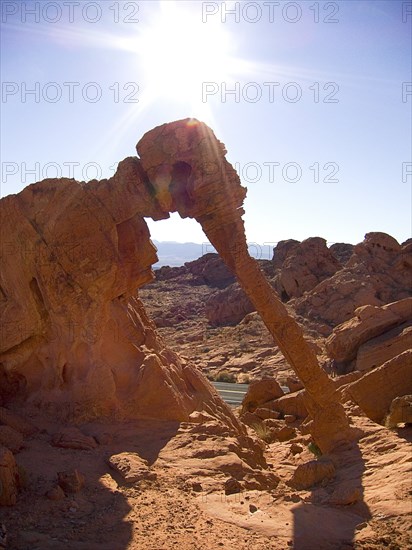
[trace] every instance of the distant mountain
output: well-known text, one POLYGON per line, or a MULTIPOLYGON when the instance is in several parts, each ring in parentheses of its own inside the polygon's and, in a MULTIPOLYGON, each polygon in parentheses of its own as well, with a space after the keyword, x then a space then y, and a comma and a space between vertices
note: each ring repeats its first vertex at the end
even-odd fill
MULTIPOLYGON (((184 263, 195 260, 207 253, 216 252, 213 246, 208 242, 202 243, 194 243, 192 242, 182 243, 171 241, 162 241, 152 240, 158 251, 157 254, 160 261, 153 265, 154 270, 164 266, 176 267, 184 265, 184 263)), ((272 246, 264 245, 260 245, 256 243, 249 243, 249 253, 254 257, 258 259, 272 259, 273 254, 273 250, 272 246)))
POLYGON ((211 252, 215 252, 215 250, 210 243, 202 243, 204 244, 190 242, 186 243, 172 242, 174 241, 161 242, 154 240, 153 242, 158 250, 157 254, 160 261, 152 266, 156 269, 165 266, 175 267, 184 265, 185 262, 192 261, 199 258, 204 254, 211 252))

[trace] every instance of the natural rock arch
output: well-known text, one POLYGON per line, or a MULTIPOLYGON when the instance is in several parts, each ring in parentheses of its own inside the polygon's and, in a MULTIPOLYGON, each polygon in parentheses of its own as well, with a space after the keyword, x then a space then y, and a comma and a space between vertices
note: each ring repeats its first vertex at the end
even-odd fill
POLYGON ((157 259, 144 218, 163 219, 174 211, 198 221, 209 239, 238 280, 261 316, 271 334, 307 390, 309 411, 313 419, 312 435, 323 451, 350 437, 348 420, 336 394, 334 384, 319 366, 315 353, 305 340, 301 329, 272 290, 255 262, 248 253, 242 217, 242 206, 246 193, 235 170, 225 159, 226 149, 206 125, 194 119, 187 119, 160 126, 148 132, 136 145, 139 158, 128 158, 120 162, 114 178, 86 184, 67 179, 47 180, 29 186, 17 195, 7 197, 1 201, 2 228, 7 237, 2 250, 1 296, 2 330, 0 361, 8 378, 23 377, 26 385, 21 397, 73 418, 113 414, 123 417, 144 416, 148 410, 159 417, 185 420, 193 410, 204 408, 221 410, 219 399, 197 371, 163 346, 135 293, 136 289, 153 278, 151 266, 157 259))

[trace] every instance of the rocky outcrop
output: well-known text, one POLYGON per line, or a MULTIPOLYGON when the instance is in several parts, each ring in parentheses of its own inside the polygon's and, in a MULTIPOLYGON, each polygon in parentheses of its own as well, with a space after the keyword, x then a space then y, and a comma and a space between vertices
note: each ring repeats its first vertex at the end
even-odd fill
POLYGON ((205 401, 215 400, 219 409, 222 405, 215 393, 196 371, 163 345, 136 294, 136 288, 153 278, 151 266, 157 259, 143 215, 148 215, 156 219, 166 216, 152 196, 138 159, 129 158, 119 164, 116 175, 109 180, 91 182, 86 185, 68 179, 48 180, 30 186, 17 195, 7 197, 1 201, 2 230, 7 237, 2 249, 2 299, 0 306, 2 317, 0 357, 3 382, 0 389, 5 400, 13 398, 10 388, 14 388, 14 395, 46 408, 62 418, 84 419, 91 416, 148 417, 183 420, 205 401))
POLYGON ((235 170, 225 159, 226 150, 207 126, 195 120, 188 119, 157 127, 146 134, 136 146, 140 159, 130 158, 120 162, 114 178, 86 184, 67 179, 45 180, 1 201, 2 228, 9 240, 2 249, 1 313, 4 320, 0 357, 6 380, 14 376, 20 383, 17 390, 21 397, 66 418, 85 419, 95 416, 140 417, 187 420, 191 412, 208 406, 234 426, 236 421, 211 387, 197 371, 163 346, 136 295, 136 288, 152 279, 151 265, 157 260, 144 217, 167 218, 170 212, 196 219, 261 316, 270 333, 304 385, 312 400, 313 436, 323 451, 350 437, 348 420, 337 398, 334 385, 318 364, 315 352, 305 340, 301 329, 275 294, 256 263, 249 255, 244 230, 242 203, 246 193, 235 170))
POLYGON ((405 395, 396 398, 391 402, 389 413, 386 419, 385 423, 387 427, 392 428, 396 427, 400 423, 412 424, 412 395, 405 395))
POLYGON ((232 285, 226 289, 212 295, 207 301, 205 305, 205 314, 212 326, 231 325, 237 324, 249 313, 253 312, 255 309, 250 300, 241 288, 237 285, 232 285))
POLYGON ((399 327, 412 318, 412 298, 407 298, 402 300, 385 305, 381 307, 369 305, 361 307, 355 310, 355 317, 336 327, 325 343, 328 354, 331 358, 339 363, 353 361, 359 354, 359 370, 365 370, 367 365, 375 366, 407 349, 407 342, 410 336, 406 326, 402 328, 401 333, 405 328, 406 332, 403 339, 407 341, 402 345, 398 333, 390 333, 389 330, 399 327), (388 356, 384 354, 381 361, 379 353, 374 357, 373 350, 381 344, 384 349, 386 340, 388 356), (386 337, 382 340, 372 340, 386 333, 386 337), (365 343, 370 342, 369 347, 365 343), (399 350, 396 354, 395 350, 399 350))
POLYGON ((274 250, 274 255, 275 265, 280 267, 280 273, 275 277, 275 287, 283 300, 288 300, 289 298, 302 296, 304 292, 312 289, 321 281, 330 277, 340 269, 341 265, 331 251, 327 248, 326 241, 319 237, 313 237, 305 240, 300 243, 293 241, 281 241, 274 250))
POLYGON ((340 264, 345 265, 350 259, 353 253, 354 245, 346 243, 334 243, 328 248, 334 256, 339 262, 340 264))
POLYGON ((383 365, 369 372, 356 381, 349 384, 342 391, 343 399, 349 399, 355 402, 364 412, 369 418, 378 423, 382 423, 389 411, 392 401, 397 397, 412 393, 412 379, 411 374, 412 354, 412 350, 410 349, 384 363, 383 365))
POLYGON ((412 247, 408 245, 401 246, 395 239, 384 233, 367 233, 364 241, 354 247, 352 256, 345 266, 330 277, 324 280, 301 297, 294 300, 293 305, 299 315, 326 323, 332 328, 337 325, 353 317, 354 311, 361 306, 368 305, 381 306, 388 303, 406 298, 411 296, 410 282, 412 275, 412 247))
POLYGON ((264 378, 260 380, 254 381, 249 385, 248 390, 243 399, 242 404, 242 412, 254 412, 259 406, 263 406, 267 402, 280 397, 284 395, 284 393, 277 381, 273 378, 264 378))
POLYGON ((412 349, 412 321, 403 324, 387 332, 382 335, 372 339, 359 347, 356 359, 356 370, 363 372, 368 371, 384 363, 388 360, 396 356, 409 349, 412 349))
POLYGON ((177 277, 186 276, 187 285, 207 285, 213 288, 217 288, 222 289, 234 283, 235 279, 234 275, 227 267, 221 258, 216 253, 203 254, 199 259, 189 262, 185 262, 184 266, 171 268, 167 266, 162 267, 156 271, 156 280, 171 280, 177 277))

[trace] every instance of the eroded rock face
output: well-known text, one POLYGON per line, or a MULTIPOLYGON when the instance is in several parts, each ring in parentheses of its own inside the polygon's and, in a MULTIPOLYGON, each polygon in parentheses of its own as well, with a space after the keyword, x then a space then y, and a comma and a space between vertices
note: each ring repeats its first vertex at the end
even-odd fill
POLYGON ((280 272, 275 279, 277 288, 280 295, 285 299, 302 296, 304 292, 312 289, 321 281, 331 276, 342 267, 340 263, 333 254, 327 247, 325 240, 319 237, 314 237, 305 240, 300 243, 289 241, 279 243, 274 252, 274 257, 277 265, 280 263, 282 257, 285 256, 280 266, 280 272), (279 245, 281 249, 277 251, 279 245))
POLYGON ((136 288, 152 279, 151 266, 157 259, 144 218, 161 219, 176 211, 182 216, 196 219, 261 316, 269 331, 303 383, 310 398, 316 443, 325 451, 350 436, 349 424, 332 382, 318 364, 315 352, 304 339, 301 328, 289 314, 248 252, 242 217, 245 192, 235 170, 225 159, 226 150, 207 126, 191 118, 157 127, 146 134, 136 146, 140 159, 130 158, 120 163, 114 178, 86 184, 67 179, 43 181, 1 201, 2 226, 8 239, 2 251, 1 313, 4 320, 0 354, 3 375, 8 380, 15 376, 21 397, 47 408, 57 415, 84 419, 95 416, 144 417, 184 420, 195 410, 208 408, 234 426, 236 421, 208 383, 192 368, 163 346, 136 295, 136 288))
POLYGON ((412 275, 412 248, 407 244, 402 246, 392 237, 384 233, 366 233, 364 241, 353 248, 353 253, 343 268, 330 277, 322 281, 303 296, 295 300, 293 304, 298 314, 323 321, 332 327, 350 319, 357 308, 366 305, 379 306, 406 298, 411 296, 410 282, 412 275))
POLYGON ((169 215, 161 211, 146 180, 139 161, 135 158, 129 158, 119 164, 116 175, 109 180, 84 184, 69 179, 47 180, 30 186, 17 195, 7 197, 1 201, 2 230, 7 237, 2 250, 1 352, 0 360, 6 398, 13 397, 6 390, 13 386, 15 393, 63 418, 85 419, 93 416, 148 417, 183 420, 204 401, 221 402, 197 372, 163 345, 136 294, 136 289, 153 278, 151 266, 157 259, 143 215, 158 219, 169 215))
MULTIPOLYGON (((412 298, 406 298, 399 301, 387 304, 381 307, 370 305, 363 306, 355 310, 355 316, 349 320, 337 326, 326 341, 326 348, 328 353, 331 358, 338 362, 348 362, 356 358, 360 352, 360 364, 362 364, 362 358, 368 355, 368 349, 362 346, 368 342, 380 336, 412 319, 412 298)), ((387 357, 382 354, 382 359, 379 363, 370 361, 370 368, 378 365, 408 348, 400 349, 398 343, 398 353, 391 351, 387 357)), ((369 346, 369 352, 372 351, 373 346, 369 346)), ((358 370, 367 370, 366 367, 358 370)), ((365 359, 363 359, 363 365, 365 365, 365 359)), ((375 342, 375 346, 380 342, 375 342)))

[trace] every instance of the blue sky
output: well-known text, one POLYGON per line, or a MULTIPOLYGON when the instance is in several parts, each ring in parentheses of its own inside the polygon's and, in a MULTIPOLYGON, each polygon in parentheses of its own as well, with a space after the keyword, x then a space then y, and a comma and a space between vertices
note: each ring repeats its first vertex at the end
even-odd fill
MULTIPOLYGON (((110 2, 50 2, 46 1, 2 2, 2 85, 1 196, 17 192, 34 181, 59 175, 85 180, 112 175, 118 161, 135 153, 135 144, 146 131, 162 123, 194 115, 209 124, 228 149, 228 159, 237 169, 247 190, 245 222, 248 242, 275 243, 282 239, 321 236, 332 242, 360 242, 367 231, 386 231, 402 242, 411 236, 411 189, 412 185, 411 142, 412 87, 411 62, 412 3, 392 0, 319 2, 213 2, 158 1, 110 2)), ((202 242, 206 239, 197 223, 174 216, 169 220, 149 224, 153 239, 202 242)))

